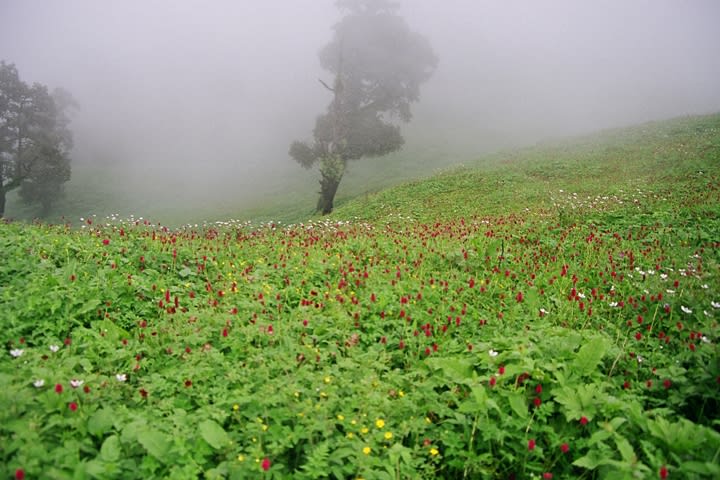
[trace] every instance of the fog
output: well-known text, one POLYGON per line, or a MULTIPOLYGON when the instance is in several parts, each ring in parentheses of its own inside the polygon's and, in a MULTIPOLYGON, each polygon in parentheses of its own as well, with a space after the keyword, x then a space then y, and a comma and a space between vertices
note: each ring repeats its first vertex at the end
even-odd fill
MULTIPOLYGON (((311 138, 315 117, 324 111, 331 97, 317 79, 333 80, 320 67, 317 53, 331 38, 333 24, 341 17, 332 0, 142 0, 0 0, 0 59, 16 64, 23 80, 69 89, 81 106, 72 123, 75 136, 74 168, 109 172, 95 188, 129 198, 190 208, 198 204, 211 209, 216 202, 227 210, 265 202, 275 195, 289 195, 301 184, 294 202, 315 206, 316 179, 288 158, 290 141, 311 138)), ((401 158, 412 167, 412 157, 431 151, 440 165, 471 160, 485 152, 605 128, 677 116, 720 111, 720 2, 713 0, 661 0, 549 1, 403 0, 400 11, 412 29, 426 35, 440 60, 433 78, 425 84, 411 124, 405 126, 405 152, 388 157, 387 163, 401 158)))

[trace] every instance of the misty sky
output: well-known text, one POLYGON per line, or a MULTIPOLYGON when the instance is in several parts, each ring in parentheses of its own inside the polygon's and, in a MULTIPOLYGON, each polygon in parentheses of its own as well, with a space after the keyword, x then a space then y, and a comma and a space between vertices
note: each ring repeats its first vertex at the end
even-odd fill
MULTIPOLYGON (((74 116, 75 162, 127 164, 137 179, 166 178, 178 185, 220 186, 252 190, 267 184, 273 171, 299 172, 286 153, 293 139, 309 139, 315 118, 331 99, 316 79, 330 80, 320 68, 317 53, 329 40, 339 15, 332 0, 0 0, 0 58, 16 64, 24 81, 64 87, 74 95, 83 108, 74 116)), ((426 145, 436 151, 464 151, 468 160, 493 149, 604 128, 681 115, 720 111, 720 0, 490 1, 468 0, 403 0, 401 11, 413 29, 427 36, 439 57, 438 70, 422 90, 421 102, 414 107, 415 119, 406 130, 407 148, 416 151, 426 145)))

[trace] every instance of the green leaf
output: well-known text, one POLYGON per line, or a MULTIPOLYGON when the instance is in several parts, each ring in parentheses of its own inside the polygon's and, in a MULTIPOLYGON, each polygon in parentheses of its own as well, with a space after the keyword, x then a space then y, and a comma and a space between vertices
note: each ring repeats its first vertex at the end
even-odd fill
POLYGON ((112 428, 114 419, 113 411, 107 408, 97 410, 88 420, 88 432, 96 436, 102 436, 108 432, 112 428))
POLYGON ((100 456, 103 461, 110 462, 115 462, 119 460, 121 455, 121 449, 119 439, 116 435, 112 435, 105 440, 102 445, 100 452, 100 456))
POLYGON ((632 447, 628 440, 624 437, 616 434, 615 438, 615 442, 623 460, 630 463, 634 462, 636 460, 636 456, 632 447))
POLYGON ((167 434, 153 430, 145 430, 138 432, 137 437, 139 443, 146 449, 149 454, 164 463, 167 460, 164 458, 168 451, 170 446, 170 440, 167 434))
POLYGON ((720 466, 716 464, 709 462, 688 461, 681 464, 679 469, 684 472, 690 472, 701 475, 705 475, 716 478, 720 478, 720 466))
POLYGON ((448 379, 455 383, 461 384, 468 383, 472 378, 473 367, 471 361, 458 358, 431 358, 427 360, 429 366, 434 369, 440 369, 448 379))
POLYGON ((518 394, 510 394, 508 397, 511 409, 519 416, 524 419, 528 417, 528 406, 523 396, 518 394))
POLYGON ((596 369, 609 347, 607 341, 602 337, 595 337, 586 344, 581 347, 576 356, 572 364, 572 371, 582 376, 590 375, 596 369))
POLYGON ((227 446, 230 442, 229 436, 219 424, 212 420, 205 420, 199 424, 198 428, 201 436, 209 445, 216 449, 220 449, 227 446))
POLYGON ((106 468, 103 462, 99 460, 94 459, 87 462, 84 466, 85 473, 89 475, 94 478, 102 479, 103 478, 107 478, 106 472, 106 468))

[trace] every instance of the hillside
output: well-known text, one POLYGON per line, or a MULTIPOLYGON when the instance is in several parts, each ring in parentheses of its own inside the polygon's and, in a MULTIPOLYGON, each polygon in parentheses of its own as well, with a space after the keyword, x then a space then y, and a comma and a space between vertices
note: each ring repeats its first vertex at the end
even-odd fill
POLYGON ((371 479, 546 478, 720 478, 720 325, 720 114, 648 124, 486 157, 474 164, 343 202, 332 216, 288 224, 229 221, 171 230, 140 219, 91 217, 74 226, 0 223, 0 459, 0 476, 11 478, 360 478, 371 479))

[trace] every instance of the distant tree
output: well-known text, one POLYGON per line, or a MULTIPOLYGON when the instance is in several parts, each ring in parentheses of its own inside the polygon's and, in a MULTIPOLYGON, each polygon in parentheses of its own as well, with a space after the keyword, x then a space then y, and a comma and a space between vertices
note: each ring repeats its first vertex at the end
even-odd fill
POLYGON ((334 75, 332 85, 319 81, 333 96, 326 112, 317 118, 311 143, 296 141, 290 145, 289 155, 305 168, 310 168, 319 163, 321 191, 316 210, 324 214, 332 212, 334 198, 349 160, 383 156, 400 149, 404 142, 398 123, 411 120, 410 104, 419 100, 421 84, 430 78, 436 67, 437 59, 427 40, 422 36, 410 30, 403 18, 397 14, 397 3, 387 0, 340 0, 335 3, 345 15, 335 27, 332 41, 321 50, 319 55, 322 67, 334 75))
POLYGON ((31 87, 21 81, 15 65, 0 62, 0 217, 4 216, 7 193, 18 187, 20 196, 26 203, 38 203, 41 207, 41 214, 46 214, 54 202, 62 193, 63 184, 71 178, 69 151, 72 147, 72 135, 69 129, 68 109, 78 106, 69 93, 59 89, 50 94, 46 86, 35 83, 31 87))

